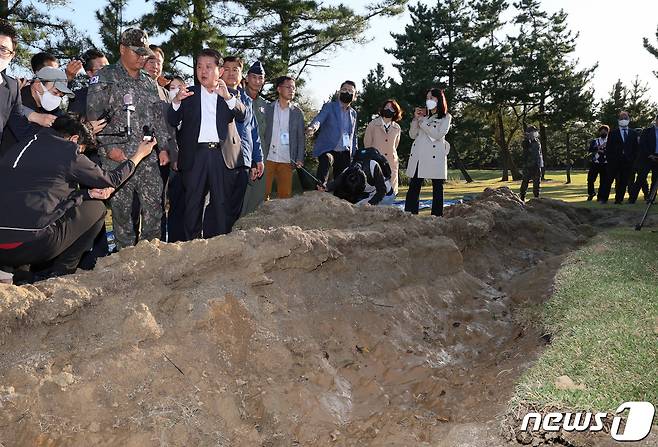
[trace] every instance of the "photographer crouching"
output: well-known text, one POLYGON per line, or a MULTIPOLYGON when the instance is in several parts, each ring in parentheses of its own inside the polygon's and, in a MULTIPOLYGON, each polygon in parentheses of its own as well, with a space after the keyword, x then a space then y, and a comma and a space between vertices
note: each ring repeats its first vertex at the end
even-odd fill
POLYGON ((27 281, 44 279, 74 272, 84 252, 90 249, 104 222, 106 208, 102 200, 106 199, 133 174, 137 164, 151 153, 156 143, 155 139, 141 143, 135 154, 111 171, 104 171, 82 153, 96 145, 89 125, 84 123, 77 115, 67 114, 56 119, 51 128, 43 130, 30 139, 19 143, 11 148, 0 161, 0 207, 4 210, 0 215, 0 266, 18 267, 26 265, 35 265, 50 262, 50 267, 27 281))

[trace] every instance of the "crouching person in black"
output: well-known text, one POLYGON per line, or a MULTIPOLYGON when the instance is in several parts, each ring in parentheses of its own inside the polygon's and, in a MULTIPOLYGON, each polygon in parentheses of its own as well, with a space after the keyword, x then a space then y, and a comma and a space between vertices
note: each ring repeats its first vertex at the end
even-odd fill
POLYGON ((373 148, 359 150, 355 153, 353 162, 333 181, 328 183, 327 192, 333 192, 335 196, 358 205, 368 204, 373 205, 383 205, 392 204, 395 199, 395 194, 390 182, 391 171, 386 158, 373 148))
POLYGON ((84 252, 90 249, 104 222, 106 208, 102 200, 106 199, 125 181, 132 175, 137 164, 151 153, 156 141, 142 142, 133 156, 111 171, 104 171, 81 153, 95 143, 89 127, 77 116, 68 114, 57 118, 50 129, 43 130, 28 140, 21 142, 10 149, 0 161, 0 208, 5 210, 0 216, 0 265, 14 267, 30 264, 36 265, 50 261, 51 265, 47 272, 41 272, 35 280, 74 272, 84 252))

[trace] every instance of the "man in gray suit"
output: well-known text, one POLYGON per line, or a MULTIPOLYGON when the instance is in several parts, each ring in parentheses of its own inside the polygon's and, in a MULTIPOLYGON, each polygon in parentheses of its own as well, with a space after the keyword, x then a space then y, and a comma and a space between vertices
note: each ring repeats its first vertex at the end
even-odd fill
POLYGON ((294 167, 302 167, 305 153, 305 129, 304 116, 302 110, 292 103, 296 92, 295 80, 289 76, 282 76, 275 81, 275 85, 278 95, 278 99, 266 107, 266 127, 263 142, 263 147, 268 149, 265 167, 265 196, 268 201, 272 191, 272 184, 276 181, 278 198, 288 198, 292 196, 292 179, 294 167))

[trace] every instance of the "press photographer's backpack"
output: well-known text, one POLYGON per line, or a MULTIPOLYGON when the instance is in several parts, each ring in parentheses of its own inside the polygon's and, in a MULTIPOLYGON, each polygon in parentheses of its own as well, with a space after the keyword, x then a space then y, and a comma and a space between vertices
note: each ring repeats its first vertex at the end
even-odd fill
POLYGON ((389 180, 391 177, 392 171, 388 161, 385 156, 380 153, 377 149, 373 148, 364 148, 356 151, 353 158, 353 161, 358 162, 367 170, 369 165, 370 160, 375 160, 379 164, 385 179, 389 180))

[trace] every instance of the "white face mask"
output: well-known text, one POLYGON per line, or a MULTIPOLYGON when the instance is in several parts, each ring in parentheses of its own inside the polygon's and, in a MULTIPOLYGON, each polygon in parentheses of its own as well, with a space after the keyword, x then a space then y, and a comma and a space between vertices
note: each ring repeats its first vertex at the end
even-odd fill
POLYGON ((432 99, 428 99, 427 101, 426 99, 426 106, 428 110, 429 111, 433 110, 438 106, 438 102, 436 100, 432 99))
POLYGON ((44 90, 44 94, 39 94, 40 99, 42 108, 47 111, 52 111, 58 108, 62 103, 62 97, 52 94, 49 90, 44 90))
POLYGON ((619 120, 618 123, 620 127, 628 127, 629 123, 629 120, 627 119, 622 119, 624 120, 619 120))
POLYGON ((532 137, 535 139, 538 139, 539 137, 539 132, 536 131, 532 133, 532 137))
POLYGON ((180 90, 180 88, 174 88, 176 89, 169 90, 169 97, 170 101, 174 101, 173 100, 179 92, 180 90))

